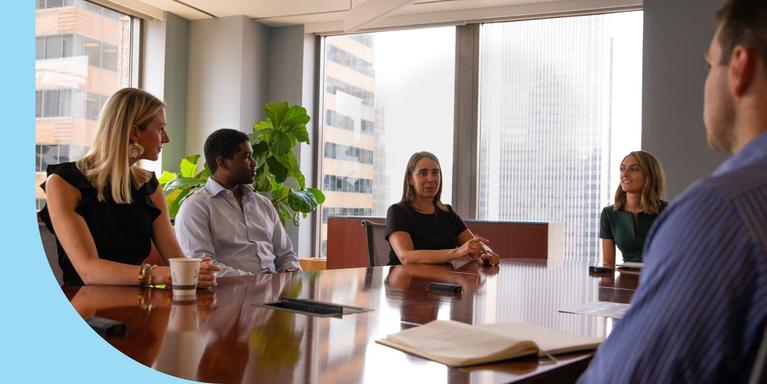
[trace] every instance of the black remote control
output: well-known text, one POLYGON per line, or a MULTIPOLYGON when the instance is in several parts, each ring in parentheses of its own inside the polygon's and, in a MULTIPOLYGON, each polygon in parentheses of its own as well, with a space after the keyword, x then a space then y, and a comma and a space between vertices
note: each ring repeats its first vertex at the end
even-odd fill
POLYGON ((116 320, 96 316, 92 316, 85 319, 85 320, 97 333, 103 337, 112 336, 121 336, 125 334, 127 330, 127 328, 125 324, 116 320))
POLYGON ((614 269, 610 267, 594 266, 590 266, 589 268, 589 272, 595 274, 606 274, 611 273, 615 270, 614 269))
POLYGON ((432 282, 428 284, 428 289, 432 291, 437 291, 446 292, 454 294, 460 294, 462 291, 462 286, 457 284, 447 283, 432 282))

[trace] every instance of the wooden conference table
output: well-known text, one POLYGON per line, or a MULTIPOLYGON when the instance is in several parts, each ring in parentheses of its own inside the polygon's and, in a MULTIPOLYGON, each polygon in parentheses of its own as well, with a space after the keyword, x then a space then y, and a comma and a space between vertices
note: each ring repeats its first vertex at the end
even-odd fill
POLYGON ((195 302, 174 302, 170 290, 130 287, 89 286, 63 288, 67 296, 83 318, 94 315, 122 321, 128 328, 127 335, 107 337, 107 342, 134 360, 163 372, 188 379, 208 382, 319 383, 393 382, 398 383, 491 383, 520 381, 541 382, 573 382, 586 368, 592 353, 578 353, 560 356, 557 364, 533 356, 486 365, 454 369, 374 343, 376 339, 436 319, 449 319, 469 323, 524 322, 587 336, 607 336, 613 325, 612 319, 561 313, 557 311, 596 301, 629 302, 637 283, 638 275, 616 273, 607 277, 589 276, 586 263, 564 262, 549 265, 544 261, 504 259, 499 268, 481 268, 471 265, 456 271, 447 266, 404 266, 344 269, 300 273, 221 278, 213 291, 199 290, 195 302), (318 317, 265 308, 259 304, 278 301, 280 297, 303 298, 373 309, 367 312, 338 317, 318 317), (463 285, 463 293, 455 296, 427 291, 427 284, 432 281, 451 282, 463 285))

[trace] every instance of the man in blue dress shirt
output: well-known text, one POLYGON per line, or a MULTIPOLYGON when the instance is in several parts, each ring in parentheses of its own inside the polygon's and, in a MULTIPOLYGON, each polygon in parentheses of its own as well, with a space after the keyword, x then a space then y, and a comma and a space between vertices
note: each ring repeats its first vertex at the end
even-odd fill
POLYGON ((216 276, 231 276, 268 273, 300 271, 300 265, 291 243, 270 200, 254 191, 251 185, 256 174, 251 144, 245 133, 231 129, 219 129, 208 137, 204 145, 205 160, 212 174, 208 179, 205 186, 183 202, 175 221, 175 230, 179 243, 187 256, 194 257, 211 256, 220 269, 216 276))
POLYGON ((645 262, 639 286, 630 309, 598 351, 581 382, 626 383, 716 383, 745 381, 749 376, 761 341, 767 315, 767 132, 767 0, 731 0, 717 13, 718 27, 706 56, 710 69, 705 83, 704 120, 709 146, 733 155, 710 176, 693 184, 659 217, 650 233, 644 250, 645 262))

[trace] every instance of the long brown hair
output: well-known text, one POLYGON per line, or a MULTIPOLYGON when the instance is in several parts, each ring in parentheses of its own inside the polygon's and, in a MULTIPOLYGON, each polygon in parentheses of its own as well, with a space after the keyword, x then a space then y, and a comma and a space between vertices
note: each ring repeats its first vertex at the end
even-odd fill
MULTIPOLYGON (((640 207, 644 213, 655 215, 659 214, 663 205, 662 198, 665 192, 665 180, 664 173, 660 164, 650 153, 643 151, 632 151, 624 159, 630 156, 636 157, 645 180, 644 185, 641 192, 640 207)), ((626 193, 619 184, 615 194, 614 210, 619 210, 625 207, 626 201, 626 193)))
POLYGON ((415 192, 414 187, 410 184, 416 164, 425 157, 435 161, 440 169, 440 181, 438 189, 433 201, 436 207, 446 212, 449 210, 441 201, 441 195, 443 184, 441 174, 441 166, 437 157, 432 153, 425 151, 413 153, 408 162, 404 176, 402 197, 400 203, 411 204, 415 198, 415 192))

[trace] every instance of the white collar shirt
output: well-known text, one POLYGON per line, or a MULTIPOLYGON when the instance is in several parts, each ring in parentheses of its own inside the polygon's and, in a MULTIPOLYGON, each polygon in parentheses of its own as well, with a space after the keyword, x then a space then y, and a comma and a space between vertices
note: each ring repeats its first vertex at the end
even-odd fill
POLYGON ((233 191, 223 187, 212 178, 208 178, 205 186, 184 201, 175 219, 175 232, 182 249, 187 256, 197 258, 207 255, 221 268, 217 276, 230 276, 281 272, 287 269, 300 269, 298 258, 292 249, 292 244, 280 221, 277 213, 269 199, 258 194, 249 185, 240 185, 242 196, 242 208, 238 203, 233 191))

